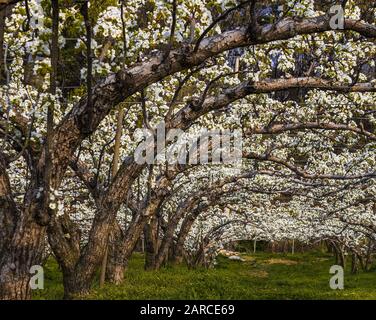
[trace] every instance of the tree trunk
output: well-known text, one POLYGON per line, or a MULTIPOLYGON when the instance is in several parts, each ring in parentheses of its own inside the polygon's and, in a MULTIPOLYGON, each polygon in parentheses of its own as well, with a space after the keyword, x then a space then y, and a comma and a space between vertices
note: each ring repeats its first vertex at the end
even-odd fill
POLYGON ((174 245, 174 249, 173 258, 172 259, 173 263, 182 263, 184 259, 184 244, 187 237, 195 220, 193 216, 189 215, 191 216, 186 217, 183 222, 181 226, 177 241, 175 247, 174 245))
POLYGON ((65 222, 56 223, 52 220, 48 229, 50 245, 63 271, 64 293, 65 299, 70 299, 75 297, 84 295, 88 293, 102 261, 108 241, 111 226, 113 226, 115 218, 114 209, 107 206, 98 205, 100 208, 94 219, 87 243, 81 250, 78 235, 75 235, 74 227, 68 224, 68 216, 65 222), (65 237, 68 233, 69 237, 65 237))
POLYGON ((355 274, 358 272, 358 268, 357 257, 355 253, 353 253, 352 256, 352 273, 355 274))
POLYGON ((124 279, 124 273, 126 266, 126 262, 123 249, 122 251, 123 234, 120 227, 116 222, 114 229, 111 234, 108 249, 108 256, 106 272, 106 280, 111 283, 116 284, 120 284, 124 279))
POLYGON ((116 259, 107 261, 109 262, 107 266, 106 279, 109 283, 116 284, 116 285, 121 284, 124 280, 124 274, 127 264, 126 260, 121 256, 116 256, 116 259))
POLYGON ((156 270, 160 269, 163 264, 163 263, 168 257, 168 252, 171 244, 172 244, 175 231, 180 220, 181 215, 179 211, 175 213, 175 214, 171 219, 171 220, 168 224, 165 235, 164 236, 161 244, 159 248, 158 253, 155 260, 155 268, 156 270))
POLYGON ((4 42, 5 24, 6 12, 6 8, 2 8, 4 9, 0 9, 0 84, 2 85, 6 83, 6 76, 4 70, 4 42))
POLYGON ((365 270, 368 271, 370 266, 372 263, 372 256, 373 246, 373 242, 374 241, 370 240, 368 246, 366 257, 365 264, 365 270))
POLYGON ((343 248, 342 247, 339 249, 340 255, 340 264, 344 269, 346 265, 346 259, 343 248))
MULTIPOLYGON (((118 243, 120 243, 122 235, 121 228, 118 228, 118 226, 114 226, 115 230, 111 233, 115 238, 113 244, 107 244, 106 250, 103 258, 102 263, 100 278, 100 287, 103 286, 106 279, 112 283, 119 284, 123 279, 123 264, 121 254, 121 252, 117 252, 119 248, 118 243), (109 258, 110 253, 108 252, 112 249, 112 256, 113 257, 109 258), (107 273, 107 268, 109 264, 111 264, 110 269, 107 273)), ((120 107, 117 118, 117 125, 116 129, 114 151, 111 176, 113 178, 116 174, 118 170, 118 166, 120 154, 121 139, 122 131, 122 125, 124 114, 124 109, 120 107)))
POLYGON ((90 293, 91 286, 95 277, 95 274, 99 267, 100 261, 101 260, 97 260, 98 263, 94 264, 90 266, 92 268, 86 268, 82 267, 82 264, 78 264, 75 269, 71 270, 63 270, 64 297, 64 299, 79 299, 90 293))
POLYGON ((45 228, 38 225, 34 222, 26 221, 25 215, 19 223, 10 242, 2 252, 2 255, 0 259, 0 300, 22 300, 31 298, 31 289, 29 284, 31 275, 30 272, 30 268, 34 265, 41 265, 42 261, 42 255, 45 244, 45 228))
POLYGON ((77 299, 81 298, 89 293, 91 285, 90 274, 88 273, 77 272, 77 269, 69 270, 64 269, 63 272, 64 297, 65 300, 77 299))
POLYGON ((145 270, 151 270, 155 269, 156 265, 156 258, 158 250, 158 222, 156 217, 152 217, 150 223, 145 225, 144 231, 145 247, 145 270))
POLYGON ((344 251, 341 245, 337 244, 333 242, 333 246, 335 250, 335 252, 336 264, 342 266, 344 269, 345 267, 345 258, 344 251))

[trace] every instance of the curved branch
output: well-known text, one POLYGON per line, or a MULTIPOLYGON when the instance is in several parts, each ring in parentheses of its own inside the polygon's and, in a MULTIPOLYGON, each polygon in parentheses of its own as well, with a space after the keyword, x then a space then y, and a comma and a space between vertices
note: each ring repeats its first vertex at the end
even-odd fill
POLYGON ((347 176, 349 175, 343 175, 321 174, 310 174, 296 166, 290 163, 286 160, 284 160, 269 154, 257 154, 252 152, 243 155, 243 158, 261 161, 267 161, 282 165, 287 168, 298 176, 307 179, 321 179, 344 180, 353 180, 365 178, 367 177, 372 178, 376 178, 376 172, 372 172, 363 174, 355 175, 347 176))
POLYGON ((371 141, 376 141, 376 135, 363 129, 358 127, 341 124, 336 124, 331 122, 327 123, 315 122, 303 122, 301 123, 297 123, 277 124, 270 126, 262 127, 258 127, 246 130, 245 135, 260 134, 277 134, 282 133, 288 131, 294 131, 310 129, 335 130, 350 131, 368 137, 371 141))

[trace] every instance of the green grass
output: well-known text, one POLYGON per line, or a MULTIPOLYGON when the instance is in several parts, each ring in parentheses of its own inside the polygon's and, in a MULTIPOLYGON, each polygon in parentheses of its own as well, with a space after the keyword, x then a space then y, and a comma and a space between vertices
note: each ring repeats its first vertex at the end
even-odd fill
MULTIPOLYGON (((191 270, 184 266, 167 267, 159 271, 143 271, 143 256, 135 253, 130 262, 124 283, 118 286, 106 285, 100 289, 94 284, 92 292, 88 299, 376 299, 376 272, 361 272, 355 275, 346 270, 345 275, 345 290, 333 290, 329 288, 329 280, 332 275, 328 273, 330 266, 334 264, 331 256, 318 252, 311 252, 302 254, 278 254, 260 253, 249 255, 244 255, 246 262, 232 261, 224 257, 219 257, 217 267, 207 270, 202 268, 191 270)), ((34 291, 34 299, 61 299, 63 294, 62 279, 55 261, 51 260, 47 264, 45 271, 45 290, 34 291)))

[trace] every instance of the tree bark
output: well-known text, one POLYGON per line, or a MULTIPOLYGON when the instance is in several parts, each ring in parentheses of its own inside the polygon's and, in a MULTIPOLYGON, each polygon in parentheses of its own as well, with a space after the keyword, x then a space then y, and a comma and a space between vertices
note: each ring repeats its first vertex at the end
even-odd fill
MULTIPOLYGON (((113 239, 115 243, 107 245, 103 259, 102 263, 99 286, 102 287, 105 281, 107 278, 110 282, 118 284, 123 280, 123 268, 120 255, 119 257, 117 256, 122 254, 115 251, 119 251, 116 247, 122 236, 121 232, 121 228, 116 224, 112 233, 113 239), (111 264, 109 272, 106 270, 108 266, 109 260, 111 264), (111 261, 109 258, 109 254, 112 254, 111 261), (108 252, 111 250, 111 253, 108 252)), ((117 124, 115 138, 114 152, 112 164, 111 177, 113 178, 116 174, 118 170, 118 166, 120 155, 120 151, 122 131, 122 126, 124 114, 124 109, 120 106, 117 117, 117 124)))
POLYGON ((145 267, 144 265, 145 270, 151 270, 155 269, 156 259, 156 258, 158 251, 158 222, 157 217, 153 216, 150 221, 149 224, 146 224, 144 229, 145 247, 145 267))
POLYGON ((183 220, 177 240, 176 244, 175 245, 172 259, 173 263, 177 263, 178 264, 183 262, 184 256, 184 243, 195 220, 195 216, 189 215, 183 220))
POLYGON ((357 256, 354 252, 352 255, 352 265, 351 270, 352 268, 352 273, 355 274, 358 272, 358 265, 357 256))
POLYGON ((76 272, 76 270, 63 270, 64 299, 67 300, 78 299, 83 297, 89 293, 91 285, 91 281, 89 281, 90 277, 89 273, 76 272))
POLYGON ((159 248, 158 253, 155 259, 155 265, 154 267, 156 270, 161 268, 162 265, 165 260, 168 259, 168 253, 169 249, 172 244, 174 234, 177 228, 177 226, 180 220, 189 209, 191 209, 195 202, 189 202, 187 207, 184 206, 179 208, 175 214, 173 214, 168 223, 166 231, 159 248))
POLYGON ((4 66, 4 47, 3 49, 4 43, 5 24, 6 12, 6 8, 1 8, 0 11, 0 85, 5 84, 6 76, 5 77, 4 66))
POLYGON ((124 253, 122 249, 123 233, 119 225, 120 224, 115 223, 114 229, 112 230, 109 242, 108 251, 108 256, 106 272, 106 280, 111 283, 116 284, 120 284, 124 279, 124 273, 126 266, 126 261, 124 253))
POLYGON ((31 275, 30 272, 30 267, 34 265, 41 265, 43 252, 45 244, 45 227, 41 227, 34 222, 29 220, 30 218, 28 214, 23 214, 24 218, 18 222, 16 229, 10 241, 5 245, 7 250, 3 250, 0 260, 0 300, 22 300, 31 298, 31 289, 29 284, 31 275))
POLYGON ((9 181, 7 177, 3 161, 0 161, 0 203, 5 201, 8 209, 3 212, 5 219, 0 220, 0 229, 7 230, 6 234, 6 238, 0 241, 0 299, 28 299, 32 296, 29 285, 30 277, 30 268, 34 265, 42 265, 42 256, 45 245, 45 236, 48 213, 43 205, 44 198, 38 198, 37 193, 39 188, 32 184, 27 191, 24 197, 24 210, 17 210, 11 195, 9 181))

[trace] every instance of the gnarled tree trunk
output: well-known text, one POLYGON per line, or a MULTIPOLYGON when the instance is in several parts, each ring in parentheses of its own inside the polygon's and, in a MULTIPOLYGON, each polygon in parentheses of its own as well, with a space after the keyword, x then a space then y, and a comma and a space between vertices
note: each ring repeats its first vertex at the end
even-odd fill
POLYGON ((30 272, 30 268, 34 265, 40 265, 42 260, 42 255, 45 244, 45 227, 40 226, 26 218, 24 214, 24 218, 19 222, 11 239, 8 243, 6 243, 1 253, 0 264, 0 300, 22 300, 31 298, 31 289, 29 284, 31 275, 30 272))
POLYGON ((158 250, 158 221, 156 217, 154 215, 149 223, 145 225, 144 231, 145 241, 145 270, 151 270, 155 269, 156 257, 158 250))
POLYGON ((120 284, 124 279, 124 272, 126 268, 127 261, 125 258, 124 252, 122 249, 122 243, 124 236, 122 231, 119 225, 116 222, 113 230, 112 230, 109 241, 108 252, 108 258, 106 272, 106 280, 111 283, 116 284, 120 284))
POLYGON ((189 215, 184 219, 180 229, 176 243, 174 247, 173 255, 172 258, 172 262, 178 264, 183 262, 184 256, 184 244, 187 237, 195 220, 195 218, 193 215, 189 215))

